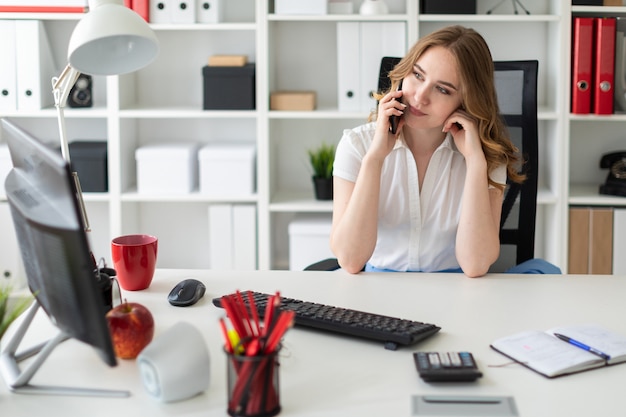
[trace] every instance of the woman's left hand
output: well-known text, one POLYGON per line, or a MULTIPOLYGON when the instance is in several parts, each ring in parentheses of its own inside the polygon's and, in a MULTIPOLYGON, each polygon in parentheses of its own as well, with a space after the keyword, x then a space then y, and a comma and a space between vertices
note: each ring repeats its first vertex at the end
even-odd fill
POLYGON ((475 155, 480 155, 484 157, 482 146, 475 121, 466 113, 460 110, 453 113, 445 122, 443 128, 443 132, 450 132, 454 140, 457 149, 462 153, 466 160, 468 160, 475 155))

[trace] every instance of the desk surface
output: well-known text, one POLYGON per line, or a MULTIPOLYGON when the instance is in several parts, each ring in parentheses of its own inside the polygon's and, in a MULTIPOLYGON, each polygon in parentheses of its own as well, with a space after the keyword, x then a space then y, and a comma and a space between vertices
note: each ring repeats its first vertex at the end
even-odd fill
MULTIPOLYGON (((132 390, 131 398, 117 399, 18 395, 9 392, 4 383, 0 382, 0 408, 5 416, 124 416, 139 415, 162 416, 226 416, 226 360, 221 349, 222 339, 217 320, 225 311, 212 306, 211 298, 238 290, 252 289, 272 293, 279 289, 286 296, 437 324, 443 328, 438 334, 413 346, 395 351, 384 350, 382 344, 296 328, 287 332, 281 354, 281 416, 411 416, 411 396, 424 394, 497 395, 514 396, 520 416, 624 416, 626 400, 623 394, 626 365, 618 365, 554 379, 547 379, 519 365, 492 367, 509 361, 488 346, 495 339, 521 330, 546 329, 553 326, 594 322, 626 335, 626 277, 598 276, 493 275, 474 280, 458 274, 367 273, 352 276, 346 273, 277 271, 225 272, 193 270, 158 270, 150 289, 138 292, 123 292, 126 299, 147 305, 155 317, 157 336, 179 321, 191 322, 204 334, 211 357, 210 387, 204 394, 182 402, 163 404, 149 396, 143 388, 135 361, 121 361, 116 368, 108 368, 90 347, 71 339, 58 346, 33 379, 32 383, 132 390), (417 350, 448 351, 468 350, 473 353, 484 375, 476 383, 428 384, 419 379, 411 355, 417 350), (191 307, 177 308, 167 304, 166 296, 176 283, 184 278, 196 278, 206 283, 207 293, 199 303, 191 307)), ((47 317, 41 315, 25 341, 38 341, 49 332, 47 317)))

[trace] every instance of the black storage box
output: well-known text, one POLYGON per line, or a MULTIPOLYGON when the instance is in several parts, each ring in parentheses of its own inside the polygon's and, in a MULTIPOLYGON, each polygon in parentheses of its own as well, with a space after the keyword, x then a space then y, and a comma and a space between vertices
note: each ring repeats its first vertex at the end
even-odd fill
POLYGON ((599 6, 603 6, 603 0, 572 0, 572 5, 580 5, 599 6))
POLYGON ((476 14, 476 0, 422 0, 421 5, 421 13, 428 14, 476 14))
POLYGON ((251 63, 238 67, 214 66, 203 66, 203 82, 204 86, 203 107, 204 110, 250 110, 255 109, 255 63, 251 63))
POLYGON ((81 187, 83 192, 108 192, 107 141, 81 141, 74 141, 69 144, 70 156, 72 168, 78 175, 81 187))

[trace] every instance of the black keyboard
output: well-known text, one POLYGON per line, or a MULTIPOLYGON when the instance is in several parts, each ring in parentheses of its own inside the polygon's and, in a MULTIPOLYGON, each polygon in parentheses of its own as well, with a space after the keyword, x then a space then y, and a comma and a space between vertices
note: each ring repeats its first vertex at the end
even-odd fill
MULTIPOLYGON (((280 310, 292 310, 296 313, 295 318, 295 325, 323 330, 373 340, 382 341, 387 349, 396 350, 399 345, 410 345, 422 340, 438 332, 441 328, 436 325, 370 313, 300 300, 281 296, 280 310)), ((270 294, 251 291, 259 314, 263 317, 270 294)), ((218 307, 222 307, 220 298, 213 298, 213 304, 218 307)), ((242 291, 244 302, 248 304, 247 295, 248 291, 242 291)))

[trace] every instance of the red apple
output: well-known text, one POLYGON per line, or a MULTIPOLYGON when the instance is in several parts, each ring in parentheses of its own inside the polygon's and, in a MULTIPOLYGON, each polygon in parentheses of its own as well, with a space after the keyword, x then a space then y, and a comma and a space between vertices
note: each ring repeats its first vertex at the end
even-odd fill
POLYGON ((110 310, 106 315, 115 353, 118 358, 125 359, 135 359, 144 348, 152 341, 154 333, 154 321, 151 312, 144 306, 138 303, 130 302, 125 302, 110 310))

